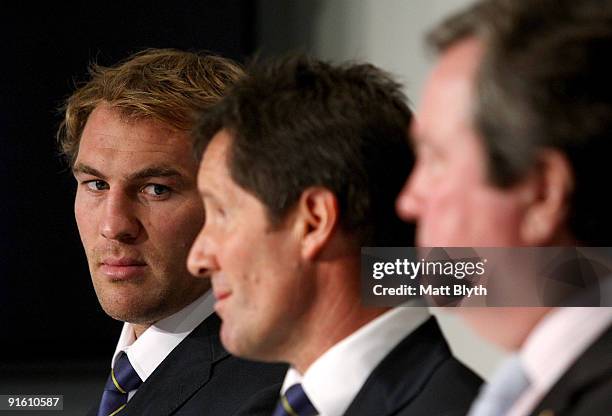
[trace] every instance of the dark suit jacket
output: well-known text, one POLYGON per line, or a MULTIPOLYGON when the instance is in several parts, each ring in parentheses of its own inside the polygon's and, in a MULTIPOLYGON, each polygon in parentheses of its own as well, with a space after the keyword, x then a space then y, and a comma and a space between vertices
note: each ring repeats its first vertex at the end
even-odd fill
MULTIPOLYGON (((261 413, 262 400, 267 400, 269 396, 261 393, 271 386, 278 391, 287 369, 287 365, 257 363, 240 359, 231 355, 222 347, 219 337, 220 320, 214 313, 193 330, 191 334, 176 347, 138 390, 118 416, 166 416, 170 415, 185 416, 266 415, 270 413, 261 413)), ((97 411, 97 406, 88 414, 94 416, 97 411)))
MULTIPOLYGON (((482 380, 453 357, 434 318, 431 318, 401 341, 383 360, 374 370, 345 413, 346 416, 454 416, 465 415, 478 392, 482 380)), ((278 390, 267 389, 268 398, 261 401, 260 412, 266 404, 271 404, 280 394, 278 390)), ((268 416, 272 413, 274 406, 267 407, 268 416)))
POLYGON ((612 416, 612 326, 609 326, 605 332, 582 354, 553 387, 536 408, 532 415, 561 416, 612 416))
POLYGON ((374 370, 345 413, 346 416, 364 416, 368 415, 385 416, 397 415, 406 416, 454 416, 465 415, 478 392, 482 380, 474 373, 454 358, 434 318, 432 317, 400 342, 383 360, 374 370))

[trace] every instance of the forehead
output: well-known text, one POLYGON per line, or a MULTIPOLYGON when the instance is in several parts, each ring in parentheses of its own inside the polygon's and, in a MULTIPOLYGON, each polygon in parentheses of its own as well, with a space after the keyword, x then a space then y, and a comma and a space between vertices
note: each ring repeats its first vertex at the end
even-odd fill
POLYGON ((203 154, 198 173, 198 182, 199 188, 203 191, 209 191, 228 186, 228 181, 232 183, 227 165, 228 153, 232 138, 229 132, 223 129, 216 133, 210 141, 203 154))
POLYGON ((475 84, 478 67, 482 59, 483 47, 481 41, 475 38, 470 38, 460 41, 442 53, 431 74, 425 86, 423 97, 419 110, 418 119, 412 124, 412 133, 418 138, 435 140, 438 135, 448 137, 455 135, 460 131, 470 132, 473 127, 472 119, 474 112, 475 90, 475 84))
POLYGON ((191 149, 191 141, 187 133, 175 130, 158 121, 150 119, 134 120, 127 120, 116 110, 105 104, 100 104, 90 115, 83 131, 75 164, 83 163, 101 169, 107 169, 120 168, 126 170, 133 170, 149 164, 163 164, 195 172, 197 165, 191 149))
POLYGON ((200 172, 204 174, 211 173, 216 170, 226 168, 228 153, 232 138, 231 134, 227 130, 222 129, 213 136, 203 154, 200 172))

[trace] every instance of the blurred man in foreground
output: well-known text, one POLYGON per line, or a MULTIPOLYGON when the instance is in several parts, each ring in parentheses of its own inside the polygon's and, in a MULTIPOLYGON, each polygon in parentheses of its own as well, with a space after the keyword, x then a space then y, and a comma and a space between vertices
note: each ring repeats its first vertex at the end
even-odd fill
MULTIPOLYGON (((608 246, 612 235, 612 223, 608 204, 603 201, 601 182, 612 148, 612 85, 609 81, 612 65, 608 52, 612 47, 612 1, 496 0, 480 2, 446 21, 431 34, 430 41, 441 55, 426 85, 418 120, 412 127, 417 155, 416 169, 398 200, 398 211, 406 220, 417 220, 417 241, 420 246, 591 246, 608 246)), ((499 345, 515 352, 479 397, 470 414, 474 416, 495 415, 609 415, 612 408, 612 310, 608 308, 493 308, 473 310, 458 310, 478 332, 499 345)))

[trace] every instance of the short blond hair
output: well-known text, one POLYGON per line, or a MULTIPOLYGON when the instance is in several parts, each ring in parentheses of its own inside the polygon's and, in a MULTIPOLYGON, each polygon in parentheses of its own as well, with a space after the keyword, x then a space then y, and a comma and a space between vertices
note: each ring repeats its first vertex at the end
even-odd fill
POLYGON ((148 49, 131 56, 114 66, 108 68, 93 63, 89 69, 90 79, 76 90, 65 102, 61 109, 64 116, 57 133, 57 139, 61 150, 71 167, 76 158, 82 133, 89 116, 96 107, 102 103, 107 103, 128 119, 155 119, 177 130, 188 131, 192 129, 197 114, 207 109, 223 97, 228 87, 243 75, 243 70, 238 64, 228 59, 209 54, 182 51, 173 49, 148 49))

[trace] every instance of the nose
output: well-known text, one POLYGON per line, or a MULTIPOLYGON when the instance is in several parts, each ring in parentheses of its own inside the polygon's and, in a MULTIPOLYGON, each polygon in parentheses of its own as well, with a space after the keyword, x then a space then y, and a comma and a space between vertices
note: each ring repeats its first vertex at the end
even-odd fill
POLYGON ((206 226, 204 226, 196 238, 191 248, 187 261, 187 268, 191 274, 197 277, 203 277, 207 278, 211 277, 211 273, 219 269, 219 266, 215 255, 214 244, 206 233, 206 226))
POLYGON ((408 178, 396 201, 396 210, 399 217, 406 221, 410 221, 412 222, 418 220, 422 209, 423 201, 423 182, 421 179, 422 174, 417 162, 417 164, 408 178))
POLYGON ((103 237, 107 239, 127 243, 134 242, 139 236, 142 229, 142 225, 136 213, 136 208, 131 202, 129 196, 118 190, 114 192, 109 192, 104 202, 103 213, 103 218, 100 224, 100 232, 103 237))

